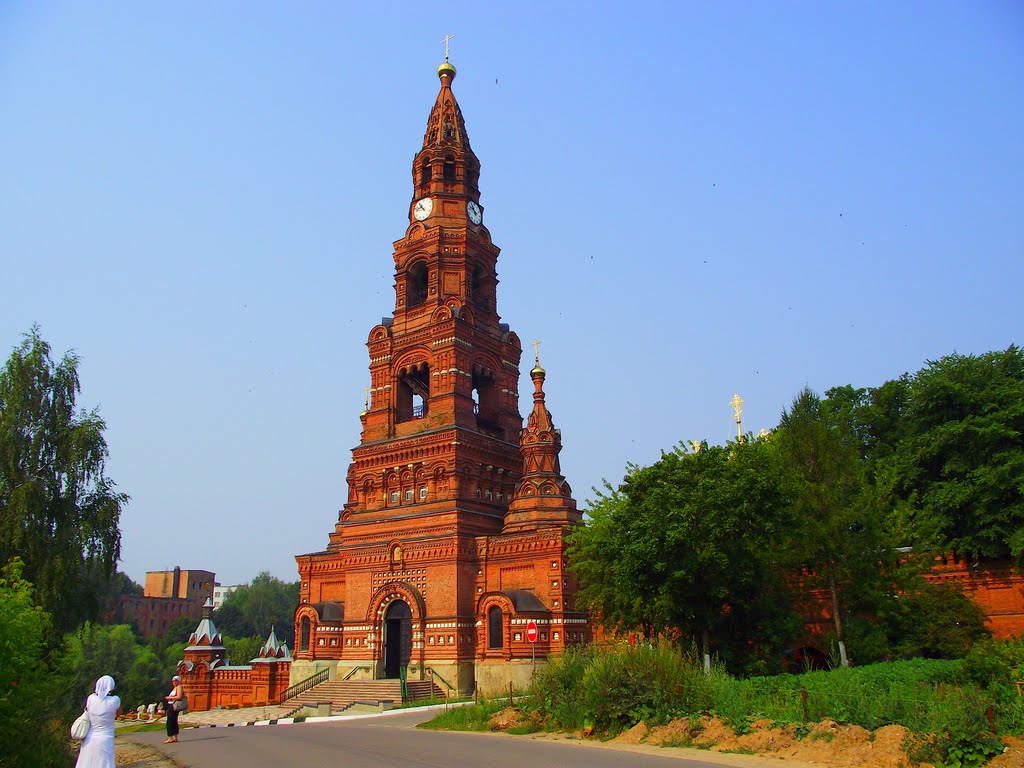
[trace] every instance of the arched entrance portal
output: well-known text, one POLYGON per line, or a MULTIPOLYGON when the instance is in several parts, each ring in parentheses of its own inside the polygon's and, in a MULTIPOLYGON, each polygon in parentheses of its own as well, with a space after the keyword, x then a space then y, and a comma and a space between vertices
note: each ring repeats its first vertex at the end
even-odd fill
POLYGON ((411 658, 412 642, 412 613, 409 605, 400 599, 396 599, 390 604, 386 611, 383 624, 384 634, 383 651, 384 671, 383 678, 398 678, 400 674, 400 667, 407 667, 411 658))

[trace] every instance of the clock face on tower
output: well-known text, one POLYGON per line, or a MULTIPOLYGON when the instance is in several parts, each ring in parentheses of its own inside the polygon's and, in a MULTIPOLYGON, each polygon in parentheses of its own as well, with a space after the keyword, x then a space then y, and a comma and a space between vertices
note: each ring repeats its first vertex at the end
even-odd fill
POLYGON ((478 204, 471 200, 467 205, 467 213, 470 220, 473 224, 480 224, 482 220, 482 211, 478 204))
POLYGON ((414 218, 418 221, 424 220, 430 216, 432 211, 432 199, 428 197, 417 201, 414 207, 414 218))

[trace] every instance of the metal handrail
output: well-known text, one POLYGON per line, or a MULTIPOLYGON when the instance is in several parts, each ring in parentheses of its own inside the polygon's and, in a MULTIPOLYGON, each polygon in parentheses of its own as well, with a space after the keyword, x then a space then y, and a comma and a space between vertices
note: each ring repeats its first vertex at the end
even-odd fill
POLYGON ((295 697, 315 686, 329 679, 330 669, 326 668, 289 687, 281 694, 280 703, 283 703, 290 699, 295 697))
POLYGON ((369 670, 373 668, 369 665, 360 665, 352 668, 344 678, 343 677, 341 682, 348 681, 355 673, 361 670, 369 670))
POLYGON ((451 691, 457 693, 457 689, 452 686, 447 680, 438 673, 431 667, 428 666, 423 669, 431 674, 432 679, 436 677, 451 691))

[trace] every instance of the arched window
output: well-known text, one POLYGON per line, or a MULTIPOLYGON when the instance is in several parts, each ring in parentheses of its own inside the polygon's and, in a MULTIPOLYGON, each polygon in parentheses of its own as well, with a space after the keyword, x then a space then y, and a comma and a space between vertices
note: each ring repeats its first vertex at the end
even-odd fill
POLYGON ((456 172, 454 156, 452 155, 446 155, 443 167, 443 180, 446 182, 452 182, 456 181, 456 172))
POLYGON ((421 186, 426 187, 432 179, 432 167, 429 158, 424 158, 422 163, 421 178, 421 186))
POLYGON ((488 647, 491 649, 501 649, 503 646, 503 631, 502 612, 499 606, 492 606, 488 611, 488 647))
POLYGON ((409 269, 407 279, 407 293, 406 302, 408 307, 414 307, 424 303, 427 296, 427 290, 428 276, 427 267, 425 262, 417 262, 409 269))
POLYGON ((301 621, 300 638, 300 651, 308 651, 310 644, 310 621, 308 617, 303 617, 301 621))

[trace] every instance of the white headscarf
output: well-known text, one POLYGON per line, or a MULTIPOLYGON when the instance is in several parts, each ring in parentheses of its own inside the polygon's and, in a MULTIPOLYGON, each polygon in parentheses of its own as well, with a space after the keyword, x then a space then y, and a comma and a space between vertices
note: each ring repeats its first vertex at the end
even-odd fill
POLYGON ((115 681, 110 675, 104 675, 97 680, 95 688, 95 693, 97 696, 102 698, 107 696, 115 687, 115 681))

